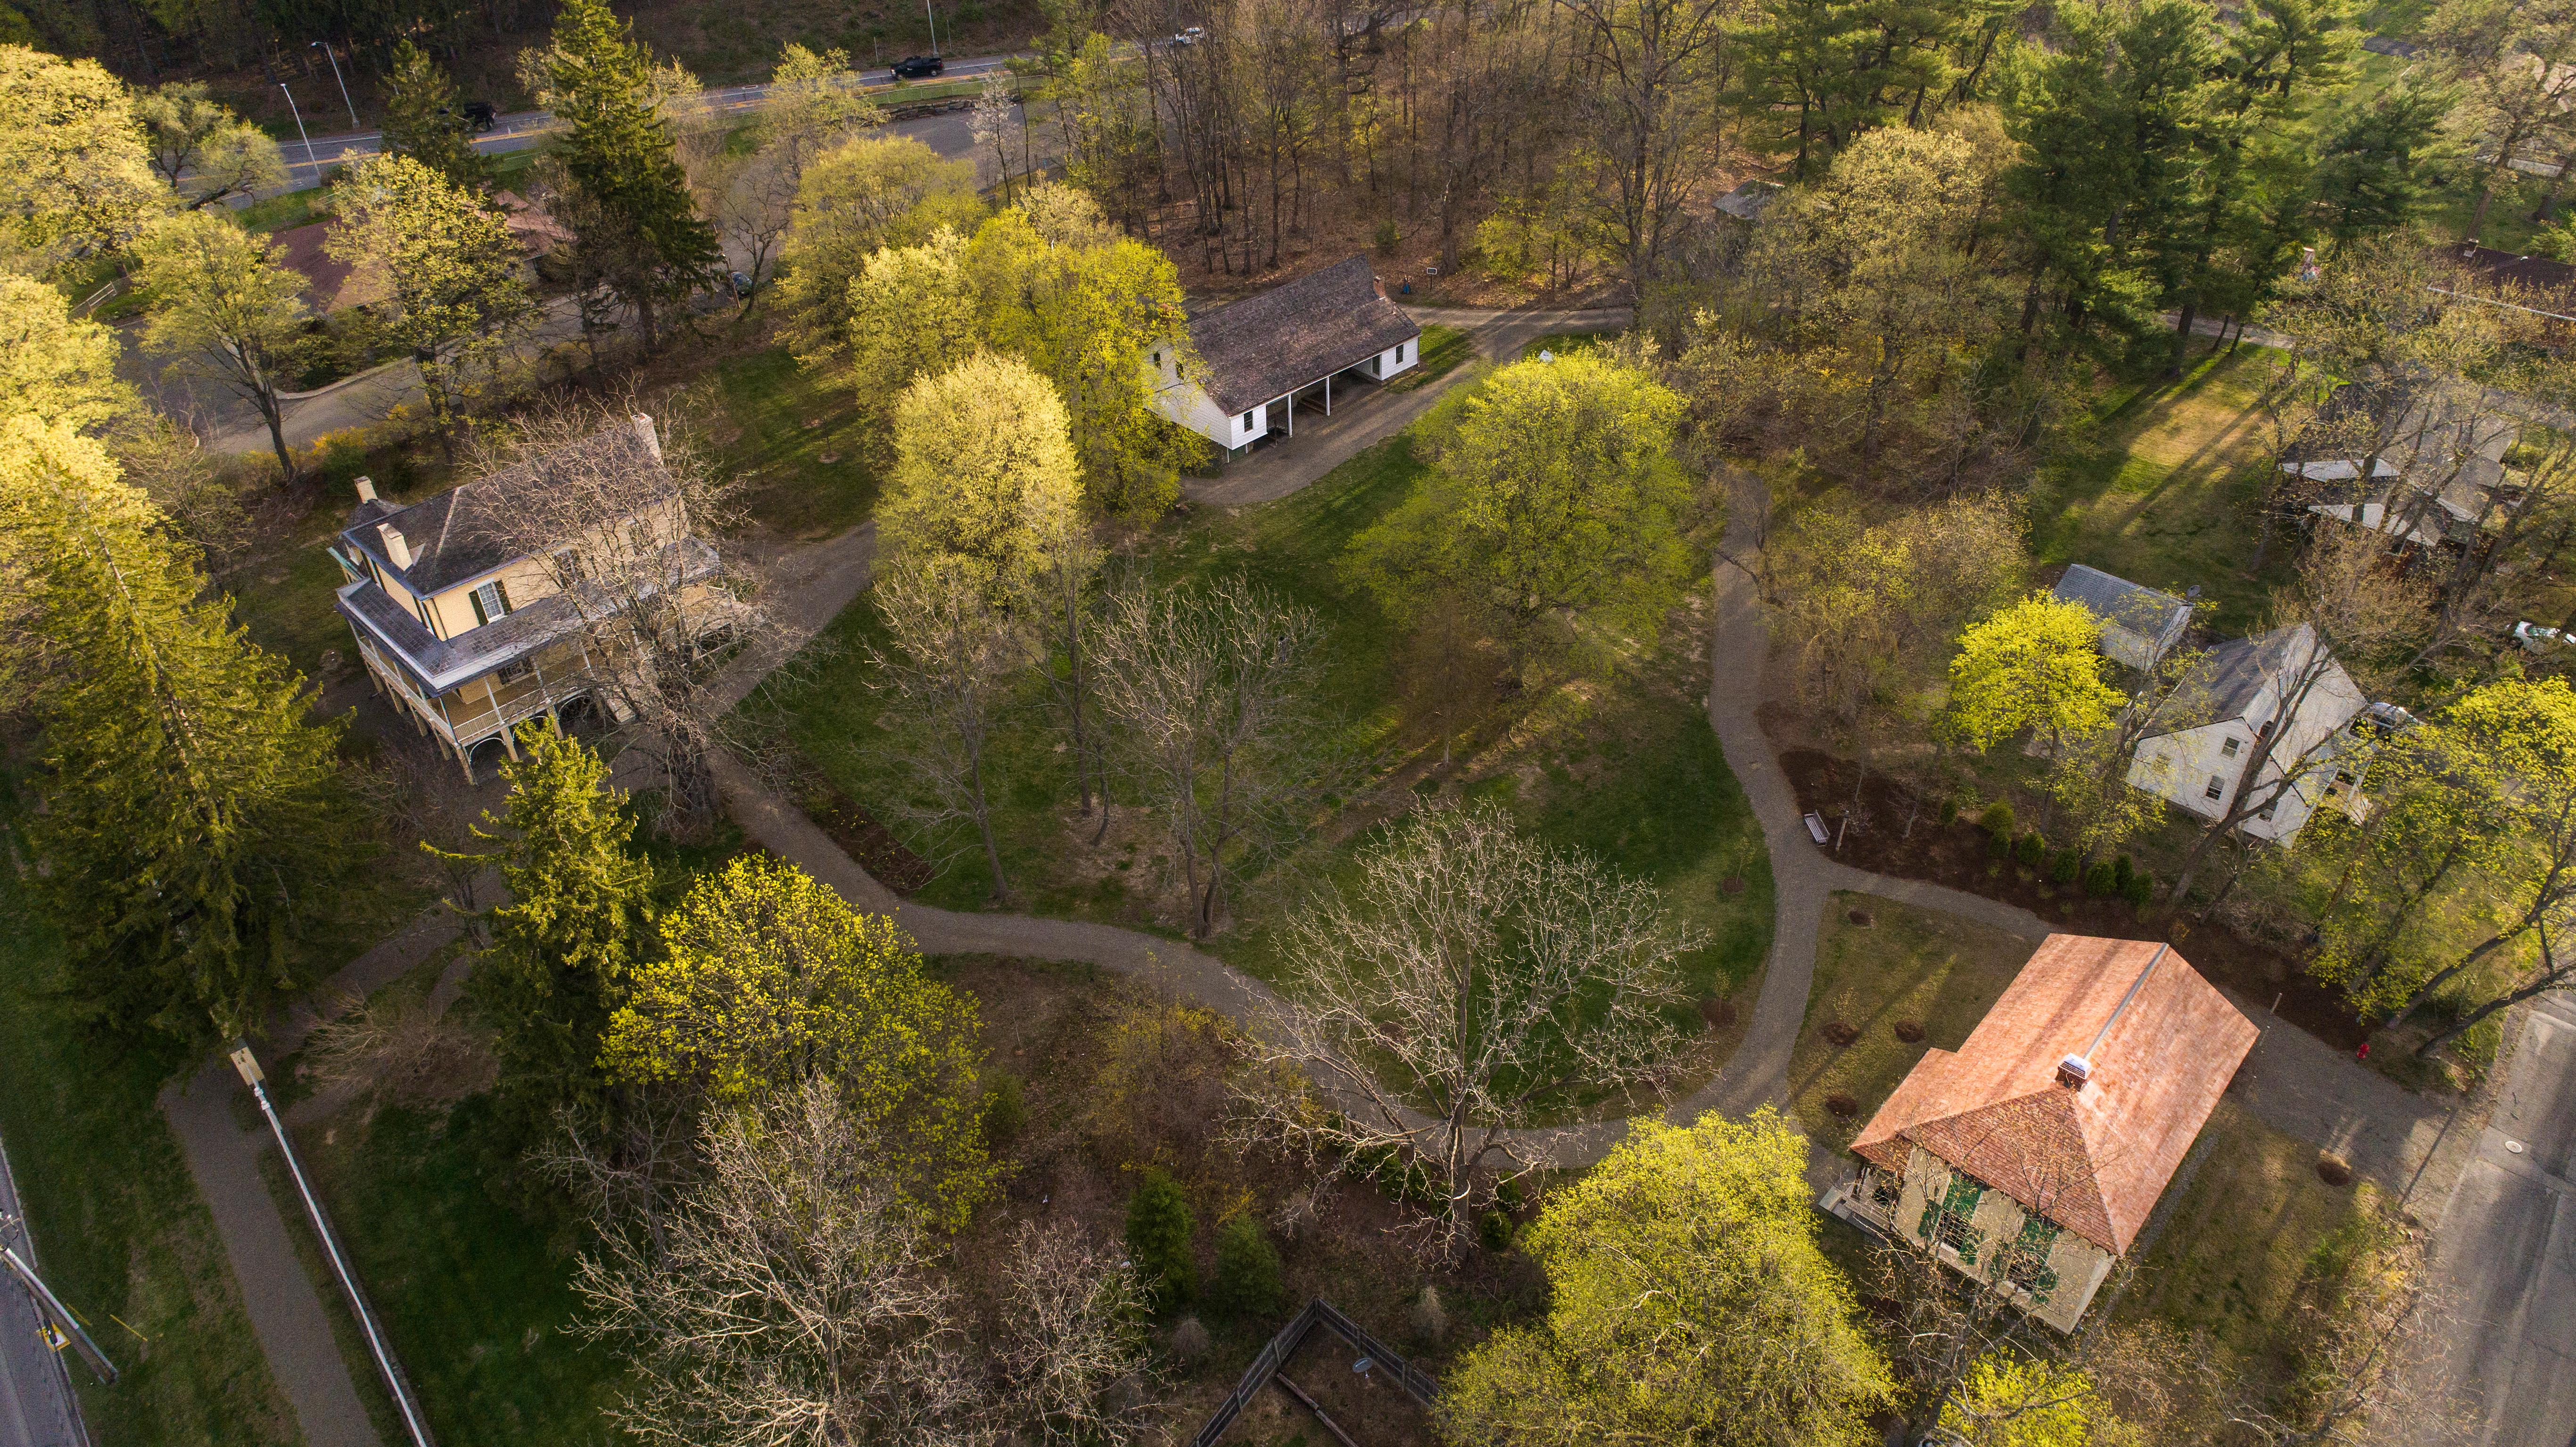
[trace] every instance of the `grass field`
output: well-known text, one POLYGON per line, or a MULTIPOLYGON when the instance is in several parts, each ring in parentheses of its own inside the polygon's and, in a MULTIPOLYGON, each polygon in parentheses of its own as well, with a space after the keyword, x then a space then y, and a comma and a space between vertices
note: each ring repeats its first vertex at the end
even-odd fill
MULTIPOLYGON (((602 1416, 619 1377, 607 1352, 584 1347, 566 1331, 576 1308, 569 1284, 576 1235, 565 1226, 531 1219, 493 1194, 486 1181, 520 1169, 484 1093, 453 1102, 386 1103, 364 1096, 294 1131, 299 1153, 440 1442, 456 1447, 527 1443, 591 1444, 613 1440, 602 1416)), ((386 1007, 425 994, 449 959, 443 952, 378 992, 372 1003, 386 1007)), ((350 1357, 354 1373, 367 1361, 361 1344, 350 1357)))
POLYGON ((2200 1137, 2205 1153, 2157 1240, 2139 1257, 2136 1278, 2114 1309, 2120 1320, 2161 1320, 2182 1331, 2206 1330, 2241 1370, 2267 1371, 2275 1333, 2321 1239, 2359 1210, 2362 1185, 2328 1186, 2316 1174, 2319 1151, 2262 1123, 2232 1099, 2222 1098, 2200 1137))
POLYGON ((1957 1050, 2034 950, 2030 941, 1944 913, 1863 895, 1837 892, 1828 898, 1807 1010, 1788 1073, 1794 1111, 1810 1137, 1844 1148, 1929 1048, 1957 1050), (1852 1046, 1836 1048, 1820 1032, 1837 1020, 1859 1030, 1852 1046), (1903 1020, 1923 1024, 1926 1038, 1910 1044, 1897 1038, 1893 1028, 1903 1020), (1848 1119, 1833 1115, 1825 1101, 1840 1093, 1859 1105, 1848 1119), (1871 919, 1866 926, 1852 921, 1854 910, 1871 919))
POLYGON ((66 984, 58 939, 35 918, 13 866, 0 872, 0 1053, 9 1063, 9 1083, 0 1092, 0 1129, 30 1220, 41 1268, 68 1304, 91 1321, 94 1335, 123 1373, 115 1388, 99 1388, 77 1364, 73 1371, 93 1439, 102 1444, 260 1444, 293 1442, 298 1432, 251 1334, 235 1276, 154 1098, 162 1082, 187 1062, 174 1046, 127 1047, 99 1039, 70 1017, 56 993, 66 984))
POLYGON ((2278 354, 2248 344, 2230 355, 2202 356, 2179 382, 2127 384, 2108 393, 2095 408, 2091 444, 2048 465, 2033 495, 2031 546, 2038 565, 2083 562, 2137 583, 2181 593, 2196 584, 2216 606, 2203 620, 2225 637, 2254 626, 2270 577, 2292 550, 2277 530, 2263 577, 2251 575, 2264 459, 2263 420, 2256 403, 2278 354))
POLYGON ((1472 337, 1465 330, 1436 323, 1423 327, 1417 361, 1413 369, 1387 384, 1389 390, 1409 390, 1427 386, 1475 357, 1472 337))
MULTIPOLYGON (((1407 634, 1339 570, 1346 542, 1402 499, 1425 471, 1404 435, 1367 451, 1289 499, 1232 514, 1197 518, 1148 540, 1151 567, 1163 583, 1236 571, 1319 614, 1327 633, 1316 700, 1333 723, 1336 747, 1369 775, 1303 849, 1238 887, 1236 926, 1211 946, 1256 974, 1278 973, 1266 928, 1316 885, 1345 872, 1371 821, 1401 811, 1404 794, 1500 799, 1543 838, 1583 847, 1664 889, 1677 915, 1706 930, 1710 942, 1685 964, 1695 994, 1733 995, 1753 974, 1769 944, 1770 874, 1754 820, 1704 718, 1706 597, 1696 594, 1652 650, 1631 650, 1612 676, 1494 694, 1435 722, 1454 703, 1407 692, 1407 634), (1452 739, 1451 761, 1440 764, 1442 728, 1452 739)), ((1100 845, 1074 813, 1068 772, 1050 716, 1031 695, 995 738, 992 775, 1005 868, 1023 909, 1170 930, 1180 923, 1165 879, 1174 866, 1160 834, 1123 807, 1100 845)), ((830 630, 835 647, 779 695, 777 719, 801 755, 838 790, 882 816, 904 788, 861 646, 877 638, 873 611, 854 606, 830 630)), ((943 867, 919 897, 949 907, 976 908, 992 894, 981 852, 957 831, 935 841, 912 835, 943 867)))
POLYGON ((732 433, 718 436, 724 462, 745 480, 740 502, 749 515, 789 538, 807 540, 830 537, 865 519, 875 499, 879 482, 861 458, 861 433, 853 399, 814 377, 780 347, 723 362, 714 370, 718 391, 732 433))

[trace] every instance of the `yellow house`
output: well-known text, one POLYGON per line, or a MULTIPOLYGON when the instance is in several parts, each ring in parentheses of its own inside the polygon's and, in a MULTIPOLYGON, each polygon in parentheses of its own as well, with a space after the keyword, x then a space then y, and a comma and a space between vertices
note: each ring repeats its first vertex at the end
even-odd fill
POLYGON ((406 508, 387 504, 362 477, 356 507, 332 551, 347 580, 335 595, 373 682, 421 730, 440 739, 473 783, 477 761, 517 756, 512 728, 542 714, 560 727, 566 716, 592 709, 601 722, 623 722, 633 712, 621 696, 614 630, 598 626, 641 587, 697 590, 716 574, 714 549, 691 534, 684 506, 664 467, 652 419, 640 415, 573 445, 591 454, 575 464, 590 473, 643 479, 617 494, 632 500, 585 527, 565 526, 538 546, 530 528, 566 514, 559 497, 537 497, 538 490, 560 488, 553 457, 470 482, 406 508))

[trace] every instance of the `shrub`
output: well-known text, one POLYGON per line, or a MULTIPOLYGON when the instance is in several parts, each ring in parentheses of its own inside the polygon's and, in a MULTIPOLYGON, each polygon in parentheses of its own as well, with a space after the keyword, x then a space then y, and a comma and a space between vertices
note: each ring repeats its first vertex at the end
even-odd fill
POLYGON ((1396 222, 1390 218, 1381 221, 1375 231, 1375 244, 1380 254, 1391 255, 1397 250, 1400 240, 1400 235, 1396 222))
POLYGON ((1217 1230, 1215 1272, 1209 1294, 1210 1305, 1221 1312, 1242 1318, 1276 1313, 1284 1294, 1279 1256, 1258 1219, 1247 1211, 1229 1217, 1217 1230))
POLYGON ((2142 910, 2152 903, 2155 892, 2155 883, 2149 875, 2142 872, 2133 875, 2126 888, 2122 890, 2122 895, 2133 905, 2142 910))
POLYGON ((2046 854, 2046 844, 2042 834, 2034 830, 2022 835, 2014 848, 2015 857, 2022 865, 2035 867, 2041 864, 2046 854))
POLYGON ((1997 855, 2006 854, 2011 847, 2016 825, 2015 814, 2007 801, 1998 801, 1986 809, 1979 819, 1980 826, 1990 837, 1990 846, 1997 855))
POLYGON ((1901 1042, 1910 1044, 1923 1042, 1927 1035, 1927 1028, 1922 1022, 1913 1020, 1898 1020, 1892 1027, 1895 1038, 1901 1042))
POLYGON ((2085 889, 2088 894, 2098 897, 2113 897, 2119 893, 2116 866, 2106 862, 2097 862, 2085 871, 2084 882, 2085 889))
POLYGON ((1196 1222, 1182 1187, 1165 1169, 1151 1167, 1129 1200, 1125 1238, 1130 1256, 1158 1311, 1189 1299, 1195 1291, 1195 1263, 1192 1245, 1196 1222))
POLYGON ((1821 1033, 1828 1042, 1838 1047, 1848 1046, 1858 1039, 1858 1029, 1845 1022, 1835 1019, 1822 1027, 1821 1033))
POLYGON ((1426 1286, 1411 1310, 1411 1324, 1415 1337, 1434 1346, 1444 1342, 1449 1332, 1449 1319, 1436 1287, 1426 1286))
POLYGON ((1000 1151, 1016 1141, 1025 1125, 1026 1113, 1021 1079, 1006 1071, 991 1072, 981 1106, 981 1125, 987 1150, 1000 1151))
POLYGON ((1479 1219, 1478 1232, 1482 1244, 1489 1250, 1498 1254, 1510 1250, 1517 1232, 1515 1223, 1509 1215, 1498 1209, 1489 1210, 1479 1219))
POLYGON ((1940 805, 1938 813, 1939 822, 1944 828, 1955 823, 1960 813, 1960 804, 1956 798, 1945 798, 1940 805))
POLYGON ((2082 860, 2074 849, 2058 852, 2051 864, 2050 877, 2053 882, 2061 884, 2070 884, 2075 882, 2083 868, 2082 860))
POLYGON ((2131 857, 2125 853, 2117 856, 2113 864, 2115 887, 2115 892, 2125 896, 2128 892, 2137 873, 2131 857))

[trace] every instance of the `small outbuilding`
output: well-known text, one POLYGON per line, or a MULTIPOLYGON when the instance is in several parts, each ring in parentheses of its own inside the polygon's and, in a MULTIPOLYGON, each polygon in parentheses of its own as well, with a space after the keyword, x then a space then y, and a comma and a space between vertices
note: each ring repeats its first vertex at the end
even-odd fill
POLYGON ((1148 359, 1157 374, 1155 405, 1168 419, 1216 442, 1231 459, 1274 432, 1293 437, 1299 397, 1330 415, 1335 380, 1382 382, 1419 364, 1420 327, 1387 297, 1365 256, 1355 257, 1194 317, 1188 323, 1189 348, 1156 347, 1148 359))
POLYGON ((1914 1242, 1952 1269, 2000 1292, 2059 1331, 2072 1331, 2116 1262, 2128 1253, 2257 1036, 2257 1028, 2166 943, 2049 935, 1957 1052, 1930 1048, 1856 1137, 1852 1148, 1865 1164, 1855 1179, 1829 1190, 1821 1206, 1872 1231, 1914 1242))
POLYGON ((2081 603, 2100 620, 2102 653, 2117 662, 2142 672, 2150 671, 2179 640, 2190 623, 2194 607, 2186 599, 2133 583, 2083 564, 2070 565, 2051 591, 2059 601, 2081 603))

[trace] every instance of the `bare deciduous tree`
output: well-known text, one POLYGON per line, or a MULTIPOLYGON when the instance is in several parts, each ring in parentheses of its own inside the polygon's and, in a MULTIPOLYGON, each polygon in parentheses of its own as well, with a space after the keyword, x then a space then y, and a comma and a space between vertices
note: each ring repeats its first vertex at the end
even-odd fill
POLYGON ((919 787, 893 806, 910 816, 934 842, 943 825, 961 816, 972 822, 987 859, 995 902, 1007 902, 1010 896, 991 816, 987 767, 992 729, 1033 649, 1026 624, 995 605, 980 573, 954 557, 934 556, 887 570, 873 585, 874 602, 891 635, 891 647, 867 649, 875 668, 872 683, 885 697, 898 744, 890 751, 919 787))
POLYGON ((1248 1073, 1244 1088, 1263 1121, 1331 1161, 1334 1173, 1366 1168, 1396 1151, 1426 1174, 1444 1209, 1422 1229, 1427 1249, 1444 1258, 1461 1247, 1496 1178, 1535 1166, 1511 1127, 1584 1091, 1655 1085, 1684 1036, 1672 1013, 1683 997, 1673 961, 1700 943, 1694 932, 1668 922, 1657 890, 1615 874, 1582 852, 1554 849, 1523 835, 1497 805, 1420 813, 1363 856, 1353 891, 1330 890, 1286 928, 1284 948, 1295 997, 1256 1033, 1252 1048, 1268 1069, 1248 1073), (1298 1075, 1313 1082, 1329 1111, 1292 1083, 1298 1075))
POLYGON ((756 583, 737 558, 718 552, 704 540, 723 532, 733 482, 696 443, 684 417, 661 427, 626 403, 561 399, 540 402, 519 413, 509 434, 482 440, 471 470, 498 490, 476 524, 506 556, 525 557, 546 575, 565 615, 559 624, 578 640, 586 680, 627 730, 626 745, 653 762, 668 795, 664 829, 690 833, 713 820, 717 802, 711 760, 716 749, 748 747, 727 719, 737 692, 720 684, 719 665, 756 668, 786 652, 784 634, 751 601, 756 583))
POLYGON ((1322 759, 1315 695, 1315 651, 1322 632, 1315 616, 1238 577, 1199 587, 1159 591, 1138 584, 1109 600, 1095 646, 1098 698, 1103 714, 1117 726, 1130 768, 1160 813, 1189 888, 1192 932, 1205 938, 1223 917, 1228 875, 1294 836, 1307 804, 1319 793, 1322 759))
POLYGON ((877 1148, 826 1081, 815 1080, 763 1107, 711 1120, 702 1138, 703 1179, 682 1193, 656 1240, 625 1221, 605 1221, 601 1244, 577 1268, 573 1287, 589 1309, 577 1330, 628 1347, 633 1383, 611 1415, 642 1440, 715 1447, 974 1441, 980 1394, 951 1283, 931 1266, 929 1244, 889 1186, 877 1148))
POLYGON ((1000 1442, 1124 1445, 1149 1424, 1148 1365, 1138 1276, 1075 1225, 1023 1225, 1002 1263, 993 1323, 979 1328, 912 1213, 892 1190, 882 1146, 845 1107, 831 1083, 819 1078, 706 1124, 691 1183, 673 1193, 569 1132, 548 1164, 594 1202, 603 1243, 580 1263, 573 1284, 589 1309, 579 1331, 628 1348, 634 1383, 613 1416, 638 1438, 708 1447, 834 1447, 854 1443, 983 1447, 1000 1442))

